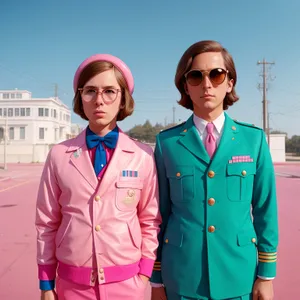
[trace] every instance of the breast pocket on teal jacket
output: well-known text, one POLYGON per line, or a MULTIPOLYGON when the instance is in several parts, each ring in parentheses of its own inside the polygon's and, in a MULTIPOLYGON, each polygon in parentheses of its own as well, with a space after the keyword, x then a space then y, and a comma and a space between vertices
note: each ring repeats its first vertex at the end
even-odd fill
POLYGON ((256 173, 256 164, 253 162, 241 162, 239 163, 235 163, 227 164, 226 185, 228 199, 231 201, 247 201, 251 202, 252 198, 254 177, 256 173))
POLYGON ((170 195, 171 199, 174 203, 179 202, 188 202, 194 199, 195 180, 194 171, 194 166, 174 166, 167 169, 167 176, 169 181, 170 187, 170 195))

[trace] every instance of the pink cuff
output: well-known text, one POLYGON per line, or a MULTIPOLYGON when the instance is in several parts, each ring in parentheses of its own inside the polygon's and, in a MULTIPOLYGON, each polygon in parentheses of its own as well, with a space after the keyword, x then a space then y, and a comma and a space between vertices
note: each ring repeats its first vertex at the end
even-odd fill
POLYGON ((54 264, 50 265, 38 265, 38 279, 41 280, 54 280, 56 276, 56 274, 57 264, 54 264))
POLYGON ((151 259, 146 258, 142 258, 140 261, 139 266, 140 269, 139 274, 144 275, 150 278, 152 274, 154 263, 155 261, 151 259))

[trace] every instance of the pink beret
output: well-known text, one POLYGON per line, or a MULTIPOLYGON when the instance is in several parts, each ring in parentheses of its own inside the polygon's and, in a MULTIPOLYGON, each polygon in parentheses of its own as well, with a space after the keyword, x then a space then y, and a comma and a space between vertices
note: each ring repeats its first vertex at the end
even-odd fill
POLYGON ((111 63, 121 72, 125 79, 129 88, 129 92, 132 94, 134 90, 134 81, 133 76, 129 68, 123 61, 116 57, 112 55, 108 54, 96 54, 86 59, 81 63, 76 72, 74 76, 73 84, 74 92, 76 93, 78 86, 77 88, 79 78, 82 71, 86 66, 93 62, 100 61, 106 61, 111 63))

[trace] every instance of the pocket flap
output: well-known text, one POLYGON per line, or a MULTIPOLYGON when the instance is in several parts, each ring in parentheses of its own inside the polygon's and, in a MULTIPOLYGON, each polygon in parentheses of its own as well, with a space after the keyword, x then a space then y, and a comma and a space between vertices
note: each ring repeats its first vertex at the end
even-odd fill
POLYGON ((189 176, 193 176, 194 174, 194 167, 192 166, 175 166, 175 168, 169 169, 167 171, 167 176, 168 178, 172 178, 181 179, 182 177, 189 176))
POLYGON ((227 164, 227 175, 231 176, 232 175, 244 177, 247 177, 247 175, 255 175, 256 173, 256 164, 252 162, 246 163, 248 162, 243 162, 245 163, 235 163, 227 164))
POLYGON ((257 244, 257 236, 255 231, 254 228, 252 229, 246 230, 239 233, 238 233, 237 237, 237 241, 239 246, 244 246, 250 244, 257 244))
POLYGON ((116 183, 116 187, 121 188, 125 188, 138 189, 142 189, 143 187, 143 181, 140 179, 132 180, 132 178, 129 179, 131 180, 118 180, 116 183))
POLYGON ((164 243, 166 244, 170 244, 179 247, 181 247, 183 242, 183 234, 179 231, 167 230, 166 234, 164 236, 164 243))

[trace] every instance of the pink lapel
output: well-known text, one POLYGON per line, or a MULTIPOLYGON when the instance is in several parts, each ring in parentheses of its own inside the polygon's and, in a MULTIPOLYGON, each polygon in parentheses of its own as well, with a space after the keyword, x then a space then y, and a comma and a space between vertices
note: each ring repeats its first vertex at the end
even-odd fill
MULTIPOLYGON (((132 140, 120 129, 118 142, 116 148, 100 184, 100 192, 104 194, 105 190, 112 185, 120 173, 134 156, 137 147, 133 140, 132 140)), ((84 130, 74 139, 72 144, 66 152, 69 153, 71 152, 70 161, 78 171, 85 179, 89 183, 93 189, 97 189, 98 184, 98 180, 95 174, 94 170, 89 154, 86 144, 85 138, 86 134, 86 130, 84 130)))
MULTIPOLYGON (((72 151, 70 158, 71 163, 72 163, 79 172, 91 186, 94 189, 96 189, 98 184, 98 180, 95 174, 93 166, 90 158, 88 149, 87 148, 85 138, 86 134, 86 130, 84 130, 73 140, 73 144, 68 148, 67 153, 72 151)), ((72 176, 72 174, 69 175, 72 176)))

